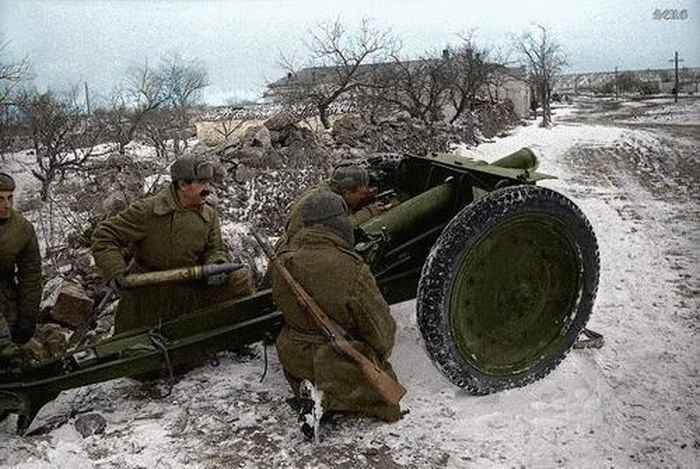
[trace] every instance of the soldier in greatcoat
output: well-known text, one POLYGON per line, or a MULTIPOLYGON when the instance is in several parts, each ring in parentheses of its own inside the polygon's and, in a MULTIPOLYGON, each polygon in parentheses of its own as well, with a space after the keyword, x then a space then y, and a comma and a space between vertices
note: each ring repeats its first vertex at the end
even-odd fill
POLYGON ((0 365, 17 358, 17 345, 24 345, 34 334, 41 296, 41 259, 37 237, 33 225, 20 213, 14 209, 14 193, 16 186, 15 182, 9 174, 0 172, 0 365))
MULTIPOLYGON (((129 273, 139 273, 230 261, 222 240, 219 218, 214 208, 207 204, 207 197, 211 191, 210 182, 215 173, 212 164, 203 159, 185 155, 174 162, 171 168, 172 183, 156 195, 135 202, 119 214, 103 222, 93 233, 92 251, 98 268, 113 288, 120 289, 124 288, 124 276, 129 273)), ((209 277, 206 282, 144 287, 123 291, 115 318, 115 334, 144 326, 153 326, 211 303, 213 298, 223 299, 250 294, 253 290, 250 274, 247 269, 240 269, 231 274, 209 277), (231 294, 216 294, 223 289, 231 294), (211 286, 221 285, 213 291, 211 286)))
POLYGON ((368 171, 360 166, 352 164, 343 164, 335 167, 329 179, 303 191, 293 202, 285 221, 285 240, 291 240, 302 227, 301 209, 306 198, 319 192, 331 192, 341 196, 345 205, 345 210, 354 226, 358 225, 382 212, 382 207, 368 204, 374 197, 374 190, 370 187, 368 171))
MULTIPOLYGON (((389 359, 394 343, 396 327, 387 303, 383 297, 368 266, 353 250, 353 227, 346 214, 343 199, 333 192, 321 191, 306 198, 301 207, 302 226, 291 244, 282 249, 279 258, 296 280, 315 300, 326 314, 348 332, 356 348, 390 374, 394 375, 389 359)), ((387 404, 367 381, 355 363, 335 350, 304 309, 300 307, 292 291, 277 270, 273 268, 271 276, 274 301, 284 315, 285 324, 276 342, 277 351, 287 379, 295 395, 305 397, 302 382, 309 381, 322 395, 323 410, 355 413, 393 422, 401 417, 399 406, 387 404)))

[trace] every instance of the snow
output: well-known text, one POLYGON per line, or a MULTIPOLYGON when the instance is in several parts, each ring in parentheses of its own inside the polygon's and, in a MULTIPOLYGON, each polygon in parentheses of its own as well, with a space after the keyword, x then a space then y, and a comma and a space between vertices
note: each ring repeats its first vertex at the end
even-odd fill
POLYGON ((0 161, 0 165, 6 173, 10 174, 16 182, 17 186, 15 193, 15 198, 21 200, 29 194, 37 191, 40 186, 39 181, 30 173, 30 168, 35 162, 35 157, 33 151, 28 150, 11 154, 6 156, 0 161))
POLYGON ((620 122, 636 124, 685 125, 695 126, 700 125, 700 100, 696 99, 690 100, 685 99, 675 103, 672 101, 664 102, 659 106, 655 106, 647 112, 633 116, 629 119, 620 122))
MULTIPOLYGON (((481 145, 471 154, 490 161, 525 146, 531 147, 542 161, 539 170, 560 177, 542 182, 575 201, 592 223, 600 245, 601 269, 598 296, 589 327, 606 335, 603 349, 573 351, 548 377, 525 387, 481 397, 471 396, 449 383, 428 359, 415 319, 415 301, 391 307, 398 324, 397 342, 392 361, 401 383, 409 390, 401 405, 411 412, 394 424, 347 418, 321 428, 319 444, 305 444, 296 425, 296 416, 284 400, 290 395, 273 348, 268 348, 269 368, 262 384, 263 350, 259 343, 246 354, 221 353, 219 366, 204 365, 181 378, 169 396, 161 399, 149 387, 123 379, 66 392, 43 409, 31 429, 63 417, 67 422, 38 435, 23 438, 13 435, 14 416, 0 424, 0 467, 44 468, 51 467, 490 467, 697 467, 700 460, 699 279, 700 211, 698 183, 699 142, 697 136, 676 136, 656 127, 629 127, 607 120, 604 126, 581 118, 574 108, 555 116, 555 127, 544 129, 533 124, 515 129, 509 137, 481 145), (84 412, 98 412, 108 421, 105 433, 82 438, 72 425, 84 412)), ((225 233, 242 237, 245 228, 225 223, 225 233)))

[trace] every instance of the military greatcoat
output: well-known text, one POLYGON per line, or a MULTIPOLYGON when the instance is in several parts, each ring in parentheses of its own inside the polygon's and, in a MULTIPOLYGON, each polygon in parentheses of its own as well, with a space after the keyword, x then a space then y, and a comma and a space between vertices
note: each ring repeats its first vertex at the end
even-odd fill
MULTIPOLYGON (((198 208, 186 209, 180 206, 174 189, 171 185, 154 196, 136 202, 120 213, 102 223, 93 234, 92 250, 97 266, 106 280, 111 279, 120 273, 138 273, 178 268, 209 263, 226 262, 230 260, 222 241, 219 220, 215 210, 207 205, 198 208), (127 250, 133 257, 128 264, 124 257, 127 250)), ((211 290, 202 281, 163 286, 152 286, 126 290, 122 294, 115 319, 115 333, 145 326, 152 326, 207 304, 207 292, 211 290)), ((244 277, 235 281, 246 284, 241 293, 250 293, 251 287, 247 272, 243 269, 235 274, 244 277)))
POLYGON ((12 326, 18 316, 23 316, 35 321, 38 315, 42 289, 41 282, 41 257, 36 234, 33 225, 23 215, 13 210, 7 220, 0 220, 0 313, 5 319, 7 326, 12 326))
MULTIPOLYGON (((393 371, 388 359, 394 344, 396 326, 385 301, 368 267, 346 242, 330 231, 313 228, 304 228, 298 232, 293 244, 282 251, 280 258, 292 275, 318 303, 325 313, 349 333, 356 348, 393 376, 393 371)), ((366 380, 355 363, 338 353, 311 320, 307 312, 299 306, 291 290, 277 271, 272 271, 273 299, 284 315, 285 325, 276 342, 279 359, 294 393, 298 395, 299 383, 306 378, 324 393, 323 403, 326 410, 353 412, 395 422, 400 416, 399 406, 386 404, 366 380)))

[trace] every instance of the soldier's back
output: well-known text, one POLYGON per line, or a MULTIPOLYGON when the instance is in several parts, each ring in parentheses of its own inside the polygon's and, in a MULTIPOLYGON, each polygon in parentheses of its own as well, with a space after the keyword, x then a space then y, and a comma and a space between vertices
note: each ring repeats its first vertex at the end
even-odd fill
MULTIPOLYGON (((325 313, 345 327, 352 327, 352 319, 347 308, 347 303, 362 266, 362 259, 344 245, 338 237, 326 231, 303 229, 299 234, 293 245, 283 252, 281 258, 293 276, 318 303, 325 313)), ((293 326, 302 330, 311 331, 316 329, 308 317, 308 313, 299 308, 290 289, 276 273, 273 277, 273 294, 276 302, 285 315, 285 320, 293 326)))

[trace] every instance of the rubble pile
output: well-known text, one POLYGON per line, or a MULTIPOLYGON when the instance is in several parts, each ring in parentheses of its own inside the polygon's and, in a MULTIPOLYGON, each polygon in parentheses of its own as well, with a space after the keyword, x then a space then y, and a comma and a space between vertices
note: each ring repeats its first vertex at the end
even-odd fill
POLYGON ((207 148, 200 145, 193 150, 220 162, 227 171, 218 191, 218 208, 224 225, 228 221, 248 223, 272 235, 280 234, 287 207, 297 193, 325 178, 336 159, 332 150, 332 142, 312 130, 297 123, 291 115, 282 112, 272 116, 261 125, 248 127, 241 137, 233 136, 215 147, 207 148))

